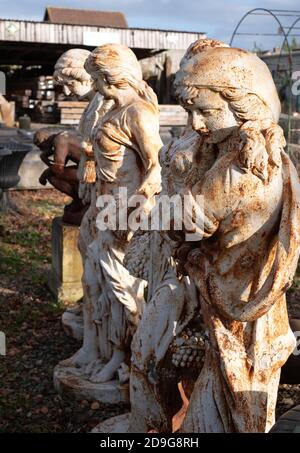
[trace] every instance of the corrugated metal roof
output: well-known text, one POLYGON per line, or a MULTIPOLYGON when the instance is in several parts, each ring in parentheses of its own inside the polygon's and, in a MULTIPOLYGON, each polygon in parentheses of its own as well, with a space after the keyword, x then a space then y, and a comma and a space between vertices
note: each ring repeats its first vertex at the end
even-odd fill
MULTIPOLYGON (((166 29, 161 28, 159 29, 154 28, 132 27, 116 27, 100 26, 97 28, 111 28, 109 29, 117 28, 115 29, 124 28, 125 30, 129 30, 146 31, 153 32, 157 31, 165 33, 188 34, 195 34, 202 35, 203 39, 206 38, 206 32, 198 31, 184 30, 166 29)), ((0 16, 0 21, 12 22, 19 23, 26 23, 43 24, 47 24, 45 21, 29 20, 10 18, 1 18, 0 16)), ((57 25, 71 25, 69 24, 63 24, 57 23, 57 25)), ((51 24, 55 25, 56 24, 52 22, 48 24, 51 24)))
POLYGON ((119 42, 132 48, 149 49, 168 49, 186 50, 191 43, 198 39, 207 37, 204 33, 199 33, 165 30, 123 28, 79 25, 59 24, 44 22, 12 20, 8 19, 0 19, 0 41, 10 42, 41 43, 80 46, 85 46, 93 48, 106 42, 119 42))
POLYGON ((88 10, 68 8, 48 7, 47 6, 44 17, 44 21, 52 23, 63 24, 80 25, 99 26, 110 27, 127 28, 128 26, 127 21, 123 13, 119 12, 112 12, 93 10, 88 10))

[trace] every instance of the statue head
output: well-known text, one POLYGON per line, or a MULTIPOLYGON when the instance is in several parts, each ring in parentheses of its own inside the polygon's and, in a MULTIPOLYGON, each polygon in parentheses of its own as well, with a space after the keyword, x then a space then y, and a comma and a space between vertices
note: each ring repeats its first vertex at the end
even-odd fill
POLYGON ((215 143, 222 141, 237 127, 248 121, 267 121, 277 123, 280 115, 280 103, 274 82, 266 64, 255 55, 249 52, 239 49, 227 47, 209 47, 193 53, 188 59, 185 55, 175 79, 175 86, 176 94, 184 108, 189 112, 193 128, 200 133, 208 136, 209 140, 215 143))
POLYGON ((183 67, 188 60, 196 55, 201 52, 210 48, 224 47, 228 48, 230 46, 228 45, 222 41, 211 39, 206 38, 204 39, 199 39, 194 42, 189 46, 184 55, 180 63, 180 67, 183 67))
POLYGON ((60 131, 49 128, 40 128, 34 135, 33 141, 36 146, 42 151, 46 151, 51 149, 53 145, 54 138, 56 137, 59 132, 60 131))
POLYGON ((66 96, 74 95, 79 99, 84 99, 87 94, 92 90, 92 81, 91 77, 84 68, 85 61, 90 56, 90 52, 84 49, 71 49, 61 55, 55 65, 54 72, 54 79, 57 84, 62 86, 66 96))
POLYGON ((94 88, 99 92, 107 99, 113 99, 117 101, 121 93, 125 91, 129 93, 131 91, 138 95, 144 100, 150 102, 157 110, 157 99, 152 89, 143 80, 141 67, 133 51, 124 45, 118 44, 106 44, 96 48, 90 55, 87 60, 85 66, 86 71, 91 75, 94 82, 94 88))

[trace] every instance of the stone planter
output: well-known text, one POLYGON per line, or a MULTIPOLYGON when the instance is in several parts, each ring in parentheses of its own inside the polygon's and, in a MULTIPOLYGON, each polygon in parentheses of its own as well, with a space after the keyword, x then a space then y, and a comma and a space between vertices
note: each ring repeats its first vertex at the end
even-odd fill
POLYGON ((8 189, 15 187, 19 183, 20 179, 18 172, 23 160, 28 152, 32 151, 32 145, 27 145, 12 141, 9 141, 4 143, 0 143, 0 210, 5 211, 9 207, 8 194, 8 189))

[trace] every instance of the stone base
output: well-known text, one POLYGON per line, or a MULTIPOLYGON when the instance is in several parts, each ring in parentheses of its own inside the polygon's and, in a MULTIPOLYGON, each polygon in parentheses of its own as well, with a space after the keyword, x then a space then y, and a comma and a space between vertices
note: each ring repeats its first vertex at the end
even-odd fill
POLYGON ((83 296, 82 283, 74 283, 62 282, 52 270, 49 276, 48 282, 48 286, 51 291, 59 302, 60 300, 64 305, 69 306, 79 301, 83 296))
POLYGON ((116 380, 110 381, 106 383, 93 383, 88 380, 87 376, 82 375, 82 371, 78 368, 62 366, 63 365, 57 365, 54 370, 54 385, 57 391, 62 395, 80 400, 96 401, 109 404, 129 403, 129 384, 120 384, 120 382, 116 380))
POLYGON ((74 304, 83 298, 83 292, 81 280, 83 271, 82 260, 78 247, 79 227, 71 225, 65 224, 59 216, 52 221, 52 265, 51 272, 48 283, 50 289, 55 296, 66 305, 74 304))
POLYGON ((98 434, 100 433, 104 434, 121 433, 128 433, 129 431, 129 421, 130 413, 128 413, 115 417, 111 418, 103 422, 102 422, 94 428, 91 432, 92 433, 98 434))
POLYGON ((67 335, 81 342, 83 338, 83 320, 82 303, 78 303, 69 307, 62 316, 62 325, 64 330, 67 335))

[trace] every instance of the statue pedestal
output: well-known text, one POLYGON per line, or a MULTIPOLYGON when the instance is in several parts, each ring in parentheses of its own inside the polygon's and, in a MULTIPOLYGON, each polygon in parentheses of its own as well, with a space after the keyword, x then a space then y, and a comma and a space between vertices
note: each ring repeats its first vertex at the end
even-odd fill
POLYGON ((70 367, 59 364, 54 368, 54 376, 53 374, 55 388, 59 394, 78 400, 97 401, 103 403, 110 404, 129 403, 129 384, 127 383, 121 384, 118 380, 114 380, 104 383, 94 383, 88 380, 88 376, 85 376, 80 368, 70 367))
POLYGON ((80 301, 79 303, 72 305, 66 309, 62 316, 61 320, 63 328, 66 334, 71 337, 81 342, 83 338, 83 319, 82 304, 80 301))
POLYGON ((52 267, 49 282, 50 289, 55 296, 66 305, 74 304, 80 300, 83 296, 83 292, 81 280, 83 271, 82 260, 80 253, 77 246, 79 233, 79 227, 63 223, 62 218, 58 217, 52 221, 52 267))

